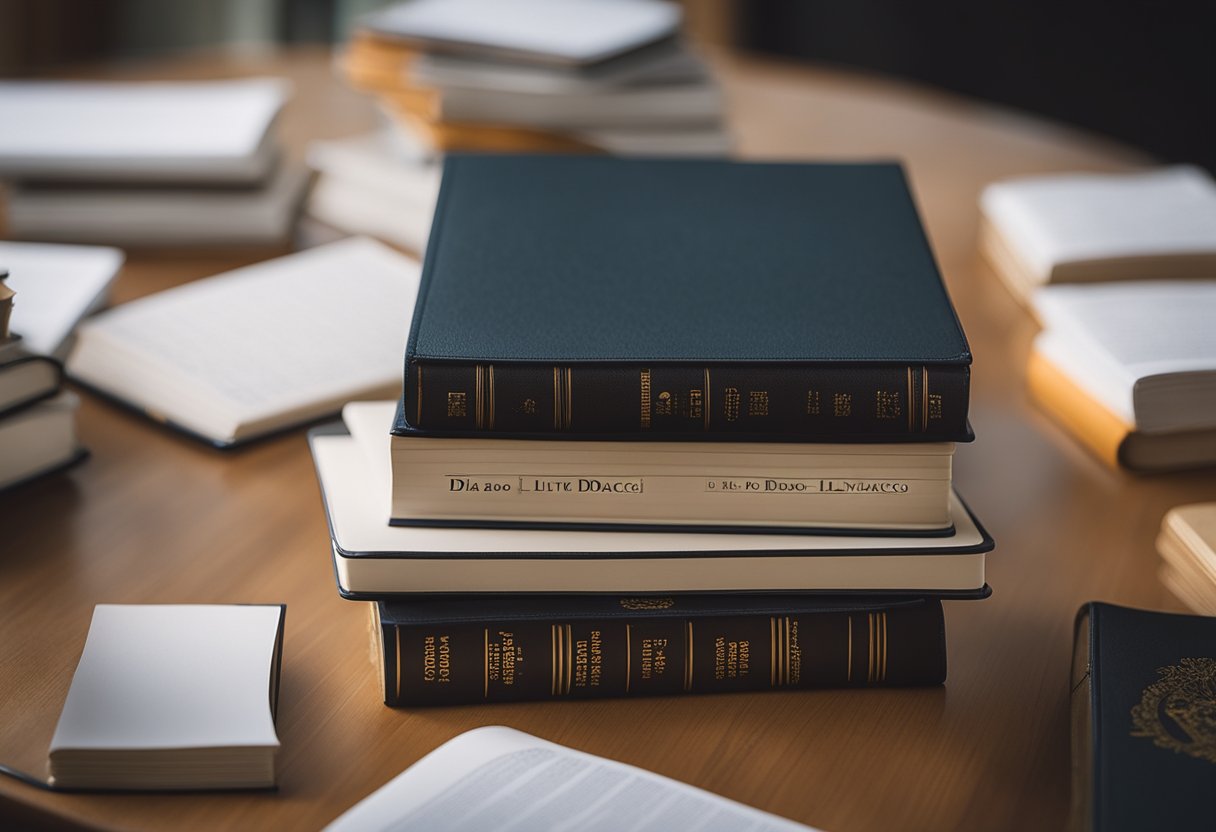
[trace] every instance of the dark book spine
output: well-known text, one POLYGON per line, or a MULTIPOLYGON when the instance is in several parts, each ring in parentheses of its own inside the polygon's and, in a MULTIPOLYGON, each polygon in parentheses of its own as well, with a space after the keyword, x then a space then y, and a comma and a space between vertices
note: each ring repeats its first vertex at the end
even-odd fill
POLYGON ((391 706, 471 704, 475 703, 843 687, 924 686, 942 684, 946 674, 944 623, 940 601, 916 606, 867 611, 702 617, 647 617, 578 621, 463 622, 450 624, 404 625, 383 621, 382 633, 385 703, 391 706))
POLYGON ((967 434, 969 370, 968 366, 878 365, 753 366, 743 365, 602 365, 468 364, 413 361, 408 365, 404 417, 416 429, 440 432, 486 432, 514 434, 648 435, 681 433, 775 435, 799 438, 959 439, 967 434))

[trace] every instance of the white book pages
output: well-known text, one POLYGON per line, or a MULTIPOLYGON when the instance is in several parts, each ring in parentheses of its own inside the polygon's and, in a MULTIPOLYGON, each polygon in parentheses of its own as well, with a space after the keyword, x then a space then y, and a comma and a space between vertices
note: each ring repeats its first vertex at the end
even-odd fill
POLYGON ((222 445, 337 412, 350 399, 399 394, 404 350, 420 275, 417 262, 371 239, 351 238, 188 284, 120 306, 93 319, 80 329, 79 341, 67 363, 69 374, 170 422, 222 445))
POLYGON ((109 288, 124 261, 124 253, 116 248, 0 241, 0 269, 8 269, 9 275, 5 283, 16 292, 11 323, 12 330, 22 336, 22 347, 29 352, 58 356, 78 322, 87 314, 103 305, 109 288))
POLYGON ((0 174, 25 178, 176 181, 255 182, 264 177, 275 155, 266 151, 269 130, 286 100, 290 86, 283 80, 268 77, 204 82, 128 82, 0 81, 0 123, 11 127, 0 131, 0 174))
POLYGON ((195 245, 264 246, 286 244, 309 180, 305 171, 284 164, 262 187, 242 188, 181 187, 175 188, 131 188, 13 187, 9 195, 9 233, 28 239, 93 241, 131 246, 191 246, 195 245))
POLYGON ((64 391, 53 398, 23 409, 0 421, 0 489, 10 486, 54 469, 71 461, 81 453, 75 433, 75 415, 80 403, 78 397, 70 391, 64 391))
POLYGON ((807 832, 808 827, 641 769, 558 745, 500 725, 467 731, 439 747, 326 827, 327 832, 594 832, 641 832, 645 830, 744 830, 748 832, 807 832))
POLYGON ((362 23, 375 32, 485 54, 501 53, 566 64, 590 64, 675 34, 681 19, 680 6, 657 0, 514 0, 508 4, 497 0, 411 0, 365 17, 362 23))
POLYGON ((1145 433, 1216 428, 1216 280, 1125 282, 1097 285, 1044 287, 1033 293, 1034 308, 1046 330, 1035 344, 1050 360, 1116 414, 1145 433))
POLYGON ((1135 174, 1064 174, 1023 178, 989 185, 980 197, 983 212, 1008 245, 1041 283, 1050 282, 1054 268, 1072 263, 1180 255, 1216 255, 1216 185, 1206 173, 1196 167, 1182 166, 1135 174))
POLYGON ((50 746, 51 754, 68 750, 137 750, 226 748, 279 745, 268 697, 281 611, 280 606, 202 605, 98 605, 95 609, 87 640, 50 746))
POLYGON ((591 94, 618 87, 703 82, 711 78, 706 64, 683 43, 669 42, 623 56, 599 66, 578 70, 566 68, 502 62, 444 54, 422 53, 406 70, 412 83, 442 90, 471 89, 492 92, 591 94))

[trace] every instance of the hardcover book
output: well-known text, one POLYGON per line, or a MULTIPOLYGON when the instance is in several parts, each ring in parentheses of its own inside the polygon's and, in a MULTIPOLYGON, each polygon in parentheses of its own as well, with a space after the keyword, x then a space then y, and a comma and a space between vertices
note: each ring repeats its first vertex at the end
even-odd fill
POLYGON ((669 596, 568 596, 389 600, 372 604, 374 650, 382 676, 385 705, 396 706, 779 690, 833 687, 924 686, 942 684, 946 674, 945 628, 940 600, 919 598, 875 600, 807 596, 726 594, 669 596))
POLYGON ((985 560, 994 543, 956 495, 951 498, 952 534, 946 537, 851 534, 728 534, 678 531, 597 531, 390 526, 387 463, 381 447, 362 447, 340 424, 311 431, 310 443, 329 523, 335 573, 340 594, 350 599, 373 600, 396 594, 465 593, 482 595, 508 593, 801 592, 985 597, 985 560))
POLYGON ((447 159, 406 352, 405 407, 394 431, 473 435, 750 438, 840 441, 966 441, 970 351, 941 279, 901 168, 896 164, 766 164, 719 161, 533 156, 455 156, 447 159))
POLYGON ((1072 677, 1073 755, 1073 829, 1101 832, 1153 829, 1210 830, 1212 826, 1211 786, 1216 780, 1216 618, 1143 611, 1094 602, 1083 607, 1078 615, 1072 677))

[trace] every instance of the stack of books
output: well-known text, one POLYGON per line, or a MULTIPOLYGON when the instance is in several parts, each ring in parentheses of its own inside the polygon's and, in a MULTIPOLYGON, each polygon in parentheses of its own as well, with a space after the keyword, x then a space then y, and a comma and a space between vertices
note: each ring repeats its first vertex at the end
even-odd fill
POLYGON ((1027 374, 1031 397, 1084 445, 1109 464, 1137 472, 1161 472, 1216 464, 1216 335, 1211 323, 1216 315, 1216 185, 1206 173, 1193 167, 1175 167, 1141 173, 1116 175, 1078 174, 1034 177, 989 185, 982 198, 981 249, 1013 293, 1032 310, 1044 328, 1034 343, 1027 374))
POLYGON ((307 210, 314 219, 349 233, 369 233, 419 252, 425 244, 439 178, 439 159, 447 152, 550 152, 661 156, 723 156, 730 150, 721 94, 707 65, 679 38, 680 7, 656 0, 605 3, 598 0, 529 0, 507 4, 490 0, 412 0, 366 16, 338 59, 339 71, 353 87, 374 96, 385 118, 386 128, 374 134, 316 144, 308 160, 320 175, 307 210))
POLYGON ((284 163, 273 127, 288 95, 285 83, 269 77, 223 81, 133 83, 109 82, 13 81, 0 83, 0 123, 13 126, 0 135, 0 179, 7 183, 7 236, 19 239, 56 240, 140 246, 245 245, 261 247, 286 245, 308 181, 305 173, 284 163))
POLYGON ((79 401, 75 394, 64 389, 64 374, 61 360, 71 344, 74 331, 81 318, 101 306, 124 258, 121 251, 102 247, 0 242, 0 490, 70 466, 86 456, 77 440, 75 425, 79 401))
POLYGON ((315 430, 310 438, 330 526, 339 594, 370 603, 386 703, 399 705, 844 686, 941 684, 946 674, 942 598, 985 598, 985 560, 994 543, 951 486, 954 443, 973 438, 967 421, 970 354, 898 164, 773 164, 518 155, 451 157, 447 162, 406 350, 401 400, 347 405, 343 424, 315 430))

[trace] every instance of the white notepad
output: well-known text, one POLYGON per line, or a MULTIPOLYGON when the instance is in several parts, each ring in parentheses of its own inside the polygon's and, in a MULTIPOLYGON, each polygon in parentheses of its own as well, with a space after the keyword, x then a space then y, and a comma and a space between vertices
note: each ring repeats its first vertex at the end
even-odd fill
POLYGON ((365 17, 362 23, 380 34, 430 42, 435 45, 482 55, 502 55, 575 65, 594 63, 676 34, 682 16, 678 5, 657 0, 520 0, 508 3, 497 0, 411 0, 365 17))
POLYGON ((273 77, 200 82, 126 82, 0 81, 0 85, 0 176, 47 179, 252 183, 264 179, 278 155, 269 131, 287 97, 289 85, 273 77))
POLYGON ((86 644, 51 743, 50 764, 55 788, 149 789, 256 788, 274 786, 274 759, 279 745, 274 722, 277 695, 284 607, 277 605, 96 605, 86 644))
POLYGON ((9 275, 5 283, 16 292, 11 328, 22 336, 22 347, 31 353, 61 356, 65 353, 72 330, 85 315, 103 305, 109 288, 124 260, 123 252, 114 248, 104 247, 14 242, 0 242, 0 269, 8 269, 9 275))
POLYGON ((418 262, 368 238, 350 238, 177 287, 109 310, 83 324, 67 366, 70 375, 179 428, 225 446, 336 412, 351 399, 400 395, 403 355, 419 279, 418 262))

